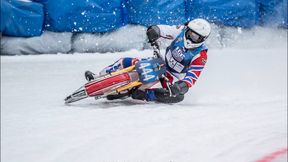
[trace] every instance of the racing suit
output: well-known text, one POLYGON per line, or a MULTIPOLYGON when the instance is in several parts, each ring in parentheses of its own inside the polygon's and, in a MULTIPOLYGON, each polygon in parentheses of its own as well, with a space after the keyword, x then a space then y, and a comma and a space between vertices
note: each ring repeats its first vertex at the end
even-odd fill
MULTIPOLYGON (((207 59, 207 47, 203 44, 197 48, 191 49, 185 49, 184 44, 183 37, 184 39, 185 26, 178 26, 156 25, 160 32, 160 38, 156 41, 160 41, 164 39, 169 39, 173 40, 171 44, 167 47, 164 55, 166 66, 167 72, 165 74, 169 81, 164 79, 160 79, 162 87, 160 88, 153 88, 145 90, 134 90, 130 93, 132 98, 135 99, 150 101, 155 101, 165 103, 176 103, 182 101, 184 98, 184 94, 195 84, 199 77, 206 63, 207 59), (168 90, 169 86, 172 92, 172 96, 168 90)), ((137 63, 140 60, 137 58, 127 58, 122 58, 111 65, 103 69, 100 73, 100 75, 128 67, 137 63)), ((148 40, 149 38, 149 34, 147 29, 148 40)), ((109 95, 107 98, 109 99, 109 95)))

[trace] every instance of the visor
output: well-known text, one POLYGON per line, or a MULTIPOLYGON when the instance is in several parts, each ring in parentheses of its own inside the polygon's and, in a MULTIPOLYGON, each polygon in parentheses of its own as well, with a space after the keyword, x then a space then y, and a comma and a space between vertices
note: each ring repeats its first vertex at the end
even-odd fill
POLYGON ((207 37, 202 36, 192 30, 188 28, 187 29, 185 33, 185 35, 186 39, 187 39, 194 43, 201 43, 205 41, 207 37))

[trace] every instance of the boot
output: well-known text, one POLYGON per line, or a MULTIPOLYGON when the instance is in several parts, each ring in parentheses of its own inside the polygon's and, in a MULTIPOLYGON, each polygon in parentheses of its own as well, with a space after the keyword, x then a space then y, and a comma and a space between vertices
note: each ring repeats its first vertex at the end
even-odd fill
POLYGON ((129 92, 125 92, 127 93, 121 93, 109 95, 106 96, 107 100, 108 100, 123 99, 129 97, 129 92))
POLYGON ((86 71, 85 73, 85 77, 87 81, 90 81, 95 79, 95 74, 90 71, 86 71))

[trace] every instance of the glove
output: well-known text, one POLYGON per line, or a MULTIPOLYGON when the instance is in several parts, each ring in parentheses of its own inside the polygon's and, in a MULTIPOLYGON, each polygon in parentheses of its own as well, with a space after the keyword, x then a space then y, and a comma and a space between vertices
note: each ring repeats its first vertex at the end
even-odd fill
POLYGON ((157 26, 156 25, 148 27, 147 31, 146 32, 147 38, 148 36, 149 43, 154 43, 160 36, 160 28, 157 26))
POLYGON ((180 94, 183 95, 188 92, 189 87, 187 85, 185 82, 180 80, 180 81, 175 82, 172 86, 170 86, 171 91, 173 95, 177 95, 176 96, 180 94))

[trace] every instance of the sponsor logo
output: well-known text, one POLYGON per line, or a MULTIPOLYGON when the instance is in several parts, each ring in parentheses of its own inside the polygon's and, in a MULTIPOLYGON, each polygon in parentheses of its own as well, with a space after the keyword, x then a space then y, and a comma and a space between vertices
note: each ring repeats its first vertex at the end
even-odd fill
POLYGON ((173 53, 172 54, 176 61, 177 60, 179 62, 181 62, 184 58, 184 53, 182 49, 178 47, 179 48, 177 48, 171 52, 173 53))
POLYGON ((151 64, 149 63, 141 63, 139 67, 139 69, 143 70, 142 71, 141 75, 143 76, 143 81, 148 81, 156 77, 154 76, 156 75, 151 74, 153 75, 150 74, 154 72, 153 71, 150 67, 151 67, 151 64))
POLYGON ((206 64, 207 60, 203 58, 202 59, 202 63, 205 64, 206 64))
POLYGON ((173 69, 179 73, 184 69, 184 66, 173 57, 170 50, 169 50, 166 56, 166 59, 168 63, 169 67, 173 69))

